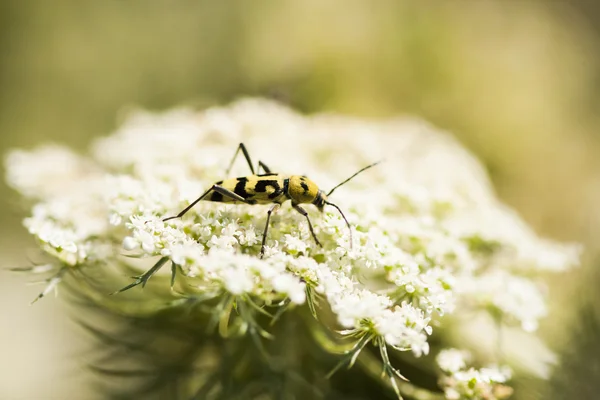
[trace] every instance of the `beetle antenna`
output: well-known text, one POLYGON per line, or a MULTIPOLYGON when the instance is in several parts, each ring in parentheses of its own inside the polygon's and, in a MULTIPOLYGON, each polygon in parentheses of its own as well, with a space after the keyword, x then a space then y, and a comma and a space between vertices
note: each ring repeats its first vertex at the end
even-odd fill
POLYGON ((330 202, 326 201, 325 200, 325 204, 330 205, 336 208, 339 212, 343 218, 349 230, 350 238, 350 249, 352 250, 353 243, 352 236, 352 231, 351 226, 349 222, 340 208, 336 205, 330 202))
POLYGON ((361 169, 345 180, 337 185, 327 193, 327 196, 330 196, 334 191, 334 190, 343 185, 349 181, 362 172, 372 167, 373 167, 382 162, 383 161, 379 161, 377 162, 369 165, 361 169))

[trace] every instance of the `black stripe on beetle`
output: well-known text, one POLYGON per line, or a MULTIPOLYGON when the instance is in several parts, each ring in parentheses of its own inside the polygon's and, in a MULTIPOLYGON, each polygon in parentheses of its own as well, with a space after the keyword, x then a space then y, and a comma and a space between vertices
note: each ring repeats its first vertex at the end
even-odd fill
POLYGON ((278 189, 280 190, 276 190, 272 193, 268 195, 268 198, 272 200, 275 199, 283 194, 283 189, 278 189))
POLYGON ((244 177, 240 178, 238 178, 238 181, 233 191, 235 193, 241 197, 245 198, 245 199, 249 197, 251 195, 246 191, 247 179, 244 177))
POLYGON ((280 187, 276 180, 260 180, 255 184, 254 191, 258 193, 262 193, 267 192, 267 187, 272 187, 276 193, 280 188, 280 187))
POLYGON ((223 197, 224 198, 222 194, 217 192, 213 192, 211 195, 210 200, 212 201, 219 202, 223 201, 223 197))

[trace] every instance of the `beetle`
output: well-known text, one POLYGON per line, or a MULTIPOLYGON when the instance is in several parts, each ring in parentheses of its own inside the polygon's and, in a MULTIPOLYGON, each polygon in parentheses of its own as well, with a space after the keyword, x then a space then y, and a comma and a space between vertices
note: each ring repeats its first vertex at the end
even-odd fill
POLYGON ((199 197, 176 215, 162 219, 166 221, 182 217, 201 200, 226 203, 265 204, 273 204, 267 212, 267 218, 261 244, 260 259, 264 256, 265 247, 271 214, 277 210, 284 202, 290 200, 292 207, 307 219, 310 232, 317 245, 322 246, 315 233, 307 211, 300 204, 314 204, 322 213, 325 205, 330 205, 338 210, 345 222, 350 232, 350 246, 352 246, 352 232, 350 224, 340 208, 328 200, 329 196, 338 188, 362 172, 378 164, 378 162, 369 165, 361 169, 326 193, 322 190, 311 180, 305 176, 297 175, 286 176, 282 174, 271 172, 270 168, 261 161, 258 162, 257 172, 262 167, 264 174, 256 174, 249 154, 244 144, 240 143, 226 171, 226 175, 229 173, 240 151, 242 152, 252 173, 248 176, 226 179, 215 183, 199 197))

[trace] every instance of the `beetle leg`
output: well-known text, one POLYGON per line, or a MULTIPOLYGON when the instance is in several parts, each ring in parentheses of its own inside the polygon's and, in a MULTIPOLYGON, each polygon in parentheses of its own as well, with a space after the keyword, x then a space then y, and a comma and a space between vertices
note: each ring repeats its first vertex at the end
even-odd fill
POLYGON ((269 167, 261 161, 259 159, 258 164, 257 170, 258 172, 261 167, 265 173, 271 173, 271 171, 269 167))
POLYGON ((249 154, 244 144, 240 143, 226 171, 225 175, 227 176, 229 173, 240 150, 242 150, 242 152, 245 158, 252 173, 252 175, 255 175, 255 171, 249 154))
POLYGON ((180 214, 163 219, 163 221, 167 221, 173 219, 180 218, 184 215, 193 207, 200 201, 207 197, 212 191, 219 193, 224 196, 228 197, 234 200, 249 204, 248 200, 231 191, 220 186, 215 184, 210 188, 203 194, 198 198, 179 213, 180 214))
POLYGON ((262 259, 264 255, 264 252, 269 225, 271 214, 275 211, 280 207, 280 203, 276 203, 272 206, 271 206, 269 210, 268 210, 266 223, 263 235, 261 248, 260 253, 260 258, 262 259))
POLYGON ((301 214, 306 217, 309 227, 311 234, 315 241, 318 246, 323 247, 317 238, 313 228, 312 224, 308 215, 308 212, 298 205, 294 204, 292 204, 293 208, 295 209, 301 214))

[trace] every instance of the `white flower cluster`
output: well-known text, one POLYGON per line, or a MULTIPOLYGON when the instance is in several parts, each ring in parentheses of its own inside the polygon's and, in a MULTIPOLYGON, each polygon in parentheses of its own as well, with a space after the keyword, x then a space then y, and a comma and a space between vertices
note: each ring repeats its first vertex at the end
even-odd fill
POLYGON ((19 190, 26 197, 35 201, 42 200, 33 207, 32 216, 24 221, 25 226, 37 238, 44 249, 67 265, 77 265, 85 261, 103 257, 107 251, 106 242, 102 237, 105 233, 107 226, 105 207, 102 203, 91 199, 98 195, 96 188, 101 188, 97 181, 101 176, 101 171, 92 161, 73 153, 70 149, 48 144, 32 152, 16 150, 6 156, 7 183, 19 190))
POLYGON ((507 398, 512 394, 512 389, 504 385, 511 377, 511 370, 507 367, 500 368, 493 366, 479 369, 471 368, 467 368, 467 361, 471 358, 468 352, 455 349, 445 349, 440 352, 436 358, 437 363, 444 375, 440 381, 441 385, 444 389, 446 399, 450 400, 469 399, 476 400, 480 399, 499 400, 507 398))
MULTIPOLYGON (((132 266, 130 255, 148 259, 147 268, 161 258, 173 263, 196 293, 210 290, 234 296, 246 296, 261 304, 276 305, 287 299, 298 306, 319 296, 325 299, 343 329, 383 339, 388 345, 420 355, 428 353, 433 320, 453 312, 490 311, 531 331, 547 310, 535 273, 544 270, 562 271, 578 263, 580 248, 540 239, 514 213, 498 202, 480 164, 449 136, 420 121, 404 119, 381 122, 370 122, 329 115, 305 117, 273 102, 249 99, 199 112, 183 109, 157 114, 140 111, 133 113, 114 134, 93 142, 90 158, 79 156, 64 147, 45 147, 29 152, 15 151, 6 158, 9 185, 37 203, 25 224, 47 252, 70 267, 121 263, 132 266), (306 208, 322 247, 313 240, 306 219, 286 204, 271 217, 264 258, 258 258, 269 206, 235 205, 201 201, 182 218, 163 222, 162 218, 177 214, 223 176, 239 142, 245 143, 255 161, 259 159, 284 176, 307 175, 325 192, 361 168, 376 161, 385 160, 336 190, 331 200, 341 208, 352 225, 352 244, 347 226, 337 210, 327 205, 322 215, 310 204, 306 208)), ((241 155, 229 176, 251 175, 241 155)))

